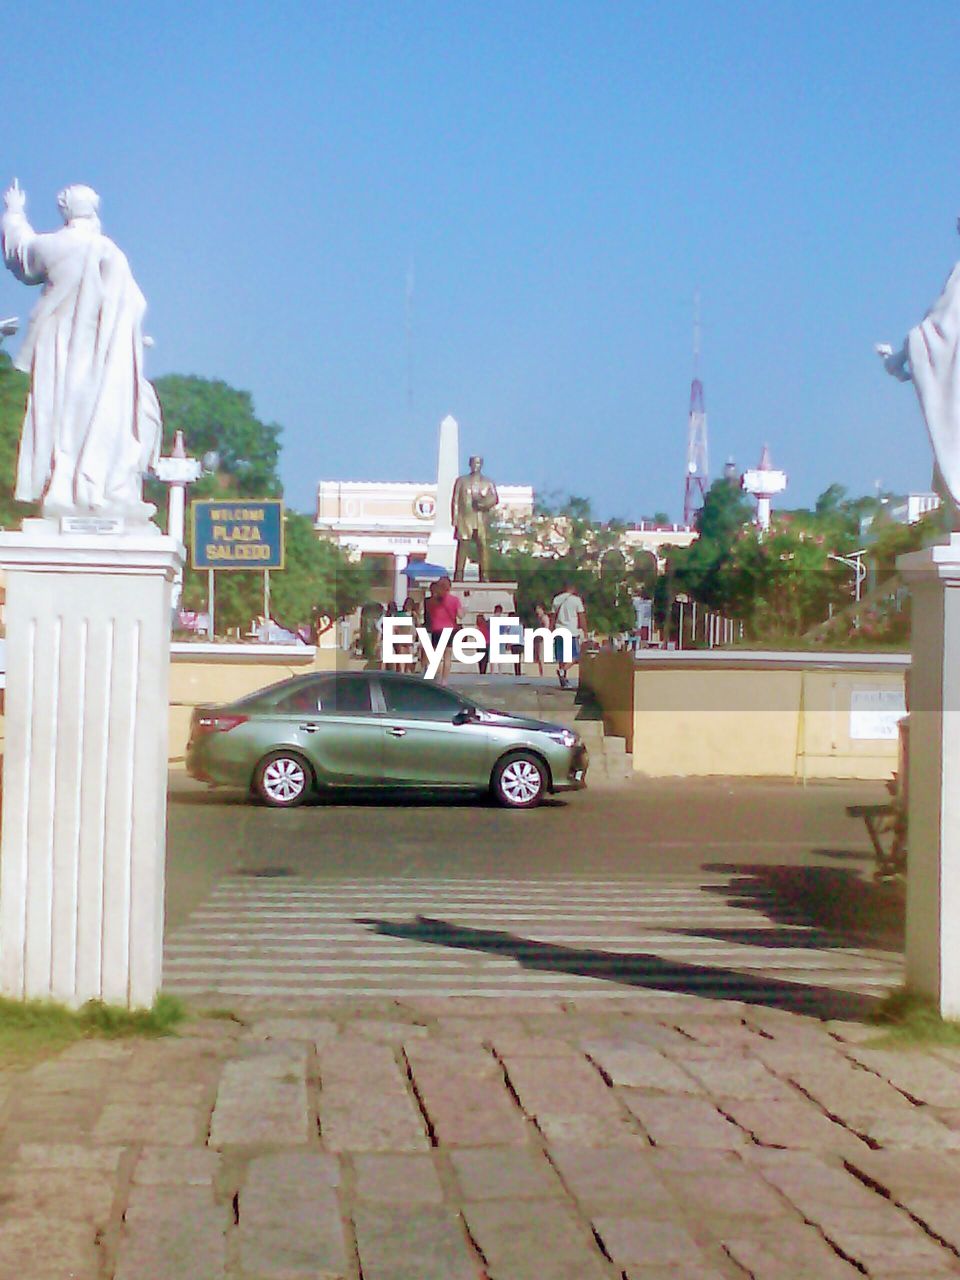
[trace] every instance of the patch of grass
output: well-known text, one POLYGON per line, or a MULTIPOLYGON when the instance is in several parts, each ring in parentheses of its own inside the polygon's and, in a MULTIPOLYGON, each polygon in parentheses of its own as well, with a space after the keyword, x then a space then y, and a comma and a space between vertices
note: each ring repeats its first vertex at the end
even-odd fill
POLYGON ((185 1009, 181 1002, 173 996, 160 994, 150 1009, 128 1009, 118 1006, 108 1005, 98 1001, 90 1001, 81 1008, 76 1015, 87 1033, 108 1038, 118 1038, 128 1036, 162 1036, 170 1034, 176 1025, 185 1019, 185 1009))
POLYGON ((95 1001, 88 1002, 77 1011, 55 1002, 38 1000, 20 1001, 0 997, 0 1065, 24 1065, 61 1050, 74 1041, 86 1038, 119 1038, 133 1036, 157 1037, 170 1034, 185 1015, 183 1005, 170 995, 159 995, 151 1009, 128 1009, 95 1001))
POLYGON ((210 1009, 204 1009, 199 1011, 197 1016, 207 1019, 229 1021, 244 1025, 244 1021, 230 1009, 226 1008, 215 1007, 210 1009))
POLYGON ((883 1032, 872 1044, 898 1045, 902 1046, 932 1044, 948 1046, 960 1046, 960 1021, 942 1018, 931 999, 904 990, 892 993, 883 1000, 879 1008, 869 1019, 883 1032))

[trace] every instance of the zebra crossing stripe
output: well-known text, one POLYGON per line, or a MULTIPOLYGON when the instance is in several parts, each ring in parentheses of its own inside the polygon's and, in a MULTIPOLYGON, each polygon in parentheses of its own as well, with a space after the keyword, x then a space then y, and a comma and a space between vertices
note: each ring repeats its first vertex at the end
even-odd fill
POLYGON ((774 919, 763 910, 777 895, 737 883, 742 877, 704 878, 662 874, 596 882, 564 877, 527 881, 518 878, 314 881, 292 877, 263 882, 236 875, 221 880, 206 903, 168 937, 165 952, 165 988, 174 993, 220 997, 316 997, 331 993, 382 996, 536 994, 564 997, 722 993, 736 999, 766 999, 772 984, 782 983, 801 1004, 807 983, 811 1005, 822 991, 876 996, 901 981, 901 958, 869 947, 852 947, 779 908, 774 919), (770 938, 771 946, 756 941, 757 933, 770 938))

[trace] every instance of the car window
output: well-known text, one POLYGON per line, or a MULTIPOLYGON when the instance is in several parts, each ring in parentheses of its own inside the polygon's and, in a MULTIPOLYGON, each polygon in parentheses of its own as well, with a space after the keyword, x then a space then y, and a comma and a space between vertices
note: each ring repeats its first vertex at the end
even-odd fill
POLYGON ((341 714, 362 714, 371 712, 371 686, 369 680, 361 676, 338 676, 332 680, 332 706, 330 692, 326 696, 326 700, 321 707, 321 711, 331 711, 341 714))
POLYGON ((463 701, 455 694, 444 688, 435 685, 425 680, 384 680, 382 686, 387 713, 414 718, 451 722, 453 718, 464 706, 463 701))
POLYGON ((372 708, 369 680, 363 677, 339 676, 329 676, 305 683, 277 702, 276 709, 282 713, 297 714, 369 714, 372 708))
POLYGON ((318 682, 311 682, 300 686, 286 696, 278 700, 275 705, 275 709, 282 713, 301 714, 318 711, 319 693, 319 687, 318 682))

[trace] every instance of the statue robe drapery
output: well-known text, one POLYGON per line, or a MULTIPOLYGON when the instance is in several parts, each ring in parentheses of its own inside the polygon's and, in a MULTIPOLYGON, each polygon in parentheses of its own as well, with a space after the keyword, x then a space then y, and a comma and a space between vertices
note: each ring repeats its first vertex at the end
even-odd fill
POLYGON ((930 309, 922 322, 909 332, 906 343, 911 377, 915 387, 934 451, 938 471, 954 504, 960 504, 960 262, 951 273, 940 296, 930 309))
POLYGON ((30 388, 20 446, 15 497, 23 501, 42 499, 45 512, 142 513, 141 477, 159 454, 162 419, 155 391, 143 374, 142 319, 147 306, 123 253, 102 233, 96 220, 79 219, 51 234, 36 235, 22 213, 6 213, 1 227, 4 262, 24 284, 43 284, 44 290, 32 316, 15 366, 30 375, 30 388))

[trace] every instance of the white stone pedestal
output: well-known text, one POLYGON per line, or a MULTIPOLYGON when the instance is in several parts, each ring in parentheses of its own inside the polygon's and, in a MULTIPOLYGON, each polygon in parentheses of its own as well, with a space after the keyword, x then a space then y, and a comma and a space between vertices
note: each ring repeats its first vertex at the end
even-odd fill
POLYGON ((504 614, 515 617, 517 581, 483 582, 476 580, 457 581, 452 583, 452 592, 463 602, 463 622, 467 625, 473 625, 478 615, 482 613, 488 618, 492 615, 496 606, 501 604, 504 614))
POLYGON ((960 1017, 960 535, 953 534, 950 543, 900 557, 897 565, 912 594, 912 659, 909 690, 909 790, 906 946, 908 989, 934 999, 943 1017, 960 1017))
POLYGON ((60 533, 55 521, 30 520, 21 532, 0 534, 0 563, 6 570, 6 674, 2 836, 0 859, 0 989, 6 996, 54 998, 75 1007, 92 998, 133 1007, 151 1005, 160 987, 163 927, 171 583, 183 561, 180 544, 147 526, 135 533, 60 533))

